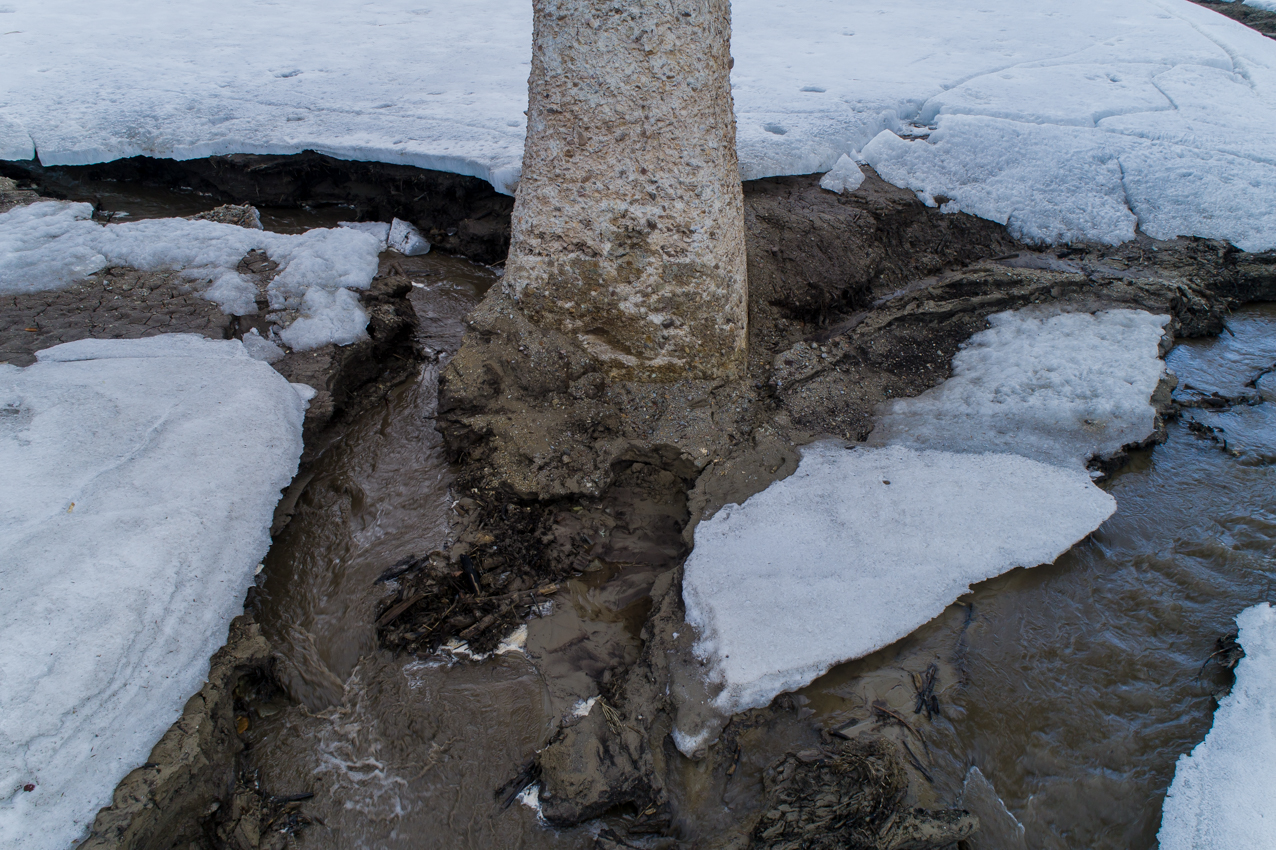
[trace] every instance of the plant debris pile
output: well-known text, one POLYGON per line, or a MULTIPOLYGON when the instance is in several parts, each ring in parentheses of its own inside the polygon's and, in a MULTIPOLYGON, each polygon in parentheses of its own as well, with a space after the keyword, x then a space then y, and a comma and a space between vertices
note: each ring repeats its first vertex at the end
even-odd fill
POLYGON ((766 780, 769 804, 753 832, 751 847, 757 850, 892 850, 952 847, 975 832, 979 820, 967 812, 955 809, 936 811, 910 808, 907 804, 910 777, 892 742, 879 736, 844 742, 834 750, 812 749, 788 756, 767 771, 766 780))

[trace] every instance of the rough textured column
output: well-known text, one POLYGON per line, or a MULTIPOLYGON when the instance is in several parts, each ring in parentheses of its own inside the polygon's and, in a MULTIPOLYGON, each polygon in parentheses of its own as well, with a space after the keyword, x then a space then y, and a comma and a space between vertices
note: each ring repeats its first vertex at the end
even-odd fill
POLYGON ((506 287, 532 322, 573 336, 615 377, 642 381, 739 375, 744 365, 747 313, 743 204, 735 148, 735 125, 729 78, 730 0, 534 0, 535 32, 529 89, 528 136, 513 217, 512 245, 506 267, 506 287))

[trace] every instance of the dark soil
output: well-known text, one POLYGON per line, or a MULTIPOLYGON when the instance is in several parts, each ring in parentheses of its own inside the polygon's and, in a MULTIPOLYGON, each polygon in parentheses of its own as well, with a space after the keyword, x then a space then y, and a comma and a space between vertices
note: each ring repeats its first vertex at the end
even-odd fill
POLYGON ((414 223, 436 248, 488 264, 503 260, 508 250, 510 217, 514 198, 497 193, 485 180, 406 166, 340 160, 312 152, 288 156, 274 156, 239 154, 183 161, 137 157, 97 165, 44 167, 36 163, 0 163, 0 175, 28 180, 46 197, 93 201, 97 186, 111 181, 192 192, 207 197, 212 203, 249 204, 261 207, 349 208, 349 218, 362 221, 390 221, 394 216, 414 223))

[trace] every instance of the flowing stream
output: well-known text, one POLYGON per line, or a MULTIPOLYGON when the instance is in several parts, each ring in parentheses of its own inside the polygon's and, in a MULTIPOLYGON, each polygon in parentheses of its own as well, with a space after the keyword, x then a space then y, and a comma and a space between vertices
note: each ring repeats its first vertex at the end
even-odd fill
MULTIPOLYGON (((710 776, 696 763, 683 760, 674 792, 680 838, 706 839, 760 802, 762 772, 775 757, 818 740, 818 730, 871 721, 871 703, 882 700, 915 726, 935 805, 956 803, 969 767, 979 767, 1024 829, 1022 847, 1152 849, 1175 760, 1205 737, 1224 675, 1207 659, 1239 610, 1276 596, 1276 403, 1252 403, 1221 410, 1189 409, 1170 425, 1166 444, 1139 453, 1105 485, 1118 501, 1117 514, 1053 565, 1012 572, 981 584, 917 633, 867 658, 842 665, 788 699, 796 709, 745 735, 741 767, 729 778, 710 776), (916 714, 913 677, 935 664, 940 715, 916 714)), ((438 366, 430 363, 390 397, 338 431, 313 467, 293 519, 274 543, 250 605, 281 656, 284 681, 295 702, 278 702, 253 721, 251 760, 271 793, 315 792, 304 811, 319 821, 303 832, 300 846, 318 848, 592 847, 591 829, 550 830, 523 804, 501 809, 492 792, 514 776, 557 727, 569 678, 595 676, 609 665, 597 654, 634 655, 652 571, 603 569, 568 583, 531 643, 567 645, 577 633, 594 650, 537 666, 521 651, 477 662, 397 657, 376 648, 372 622, 384 589, 374 581, 390 563, 437 548, 445 536, 451 479, 433 423, 438 366)), ((1179 397, 1258 395, 1245 383, 1276 363, 1276 307, 1257 307, 1235 315, 1222 338, 1181 343, 1167 358, 1180 380, 1179 397)), ((460 345, 462 318, 496 277, 487 267, 435 254, 402 262, 412 278, 422 346, 448 352, 460 345)), ((332 226, 339 214, 284 212, 262 215, 271 230, 332 226)), ((185 214, 172 198, 133 198, 113 205, 139 216, 185 214)))

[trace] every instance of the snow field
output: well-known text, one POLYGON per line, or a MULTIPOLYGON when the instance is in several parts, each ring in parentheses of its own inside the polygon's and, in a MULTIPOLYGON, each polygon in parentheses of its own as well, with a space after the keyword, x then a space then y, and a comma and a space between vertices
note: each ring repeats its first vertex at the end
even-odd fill
POLYGON ((267 548, 274 506, 294 473, 302 448, 303 396, 268 365, 249 357, 239 341, 211 341, 195 335, 169 335, 137 340, 85 340, 45 349, 31 367, 0 366, 0 466, 6 474, 0 491, 0 602, 6 614, 0 621, 0 715, 6 719, 0 731, 0 846, 42 850, 64 850, 78 840, 124 776, 142 763, 207 675, 209 657, 225 642, 229 621, 242 611, 245 593, 267 548))
MULTIPOLYGON (((861 157, 889 180, 945 207, 1004 222, 1016 236, 1032 241, 1127 241, 1138 227, 1155 238, 1192 235, 1229 239, 1246 250, 1276 249, 1276 217, 1269 202, 1276 188, 1276 42, 1188 0, 1044 0, 1040 2, 908 0, 886 5, 860 0, 734 0, 732 14, 737 143, 742 179, 830 171, 843 156, 861 157)), ((342 158, 400 163, 476 176, 512 195, 522 161, 532 9, 525 0, 481 0, 459 5, 430 0, 371 0, 354 13, 337 0, 307 3, 305 14, 271 0, 227 0, 215 7, 122 0, 107 13, 85 0, 7 0, 3 23, 6 75, 0 81, 0 158, 78 165, 140 155, 185 159, 228 153, 288 154, 310 149, 342 158)))
MULTIPOLYGON (((718 689, 713 706, 724 715, 768 704, 778 694, 804 686, 836 664, 883 648, 933 619, 974 584, 1015 568, 1049 563, 1095 529, 1115 511, 1115 500, 1092 483, 1085 462, 1150 435, 1155 414, 1149 399, 1164 371, 1158 345, 1167 317, 1131 310, 1053 314, 1029 310, 990 316, 991 328, 974 336, 954 360, 953 377, 919 397, 882 406, 870 444, 847 449, 832 441, 808 446, 794 475, 698 524, 682 582, 687 621, 698 630, 694 653, 707 664, 709 682, 718 689)), ((675 739, 692 751, 705 737, 703 730, 680 729, 675 739)))
POLYGON ((1265 602, 1241 612, 1236 619, 1245 655, 1236 667, 1236 681, 1231 693, 1220 701, 1211 730, 1190 754, 1179 756, 1173 780, 1164 803, 1158 839, 1161 850, 1258 850, 1271 847, 1276 818, 1270 803, 1276 794, 1276 639, 1276 611, 1265 602))
POLYGON ((104 225, 91 221, 92 207, 87 203, 41 202, 0 213, 0 294, 57 289, 110 266, 131 266, 145 271, 178 270, 195 285, 210 281, 202 294, 232 316, 257 313, 258 287, 236 270, 242 258, 253 249, 266 252, 281 268, 266 290, 270 310, 299 310, 301 315, 279 335, 283 342, 300 351, 330 343, 349 344, 365 337, 367 317, 354 291, 368 288, 377 270, 379 254, 387 239, 352 228, 316 229, 298 235, 282 234, 221 223, 170 218, 104 225))

